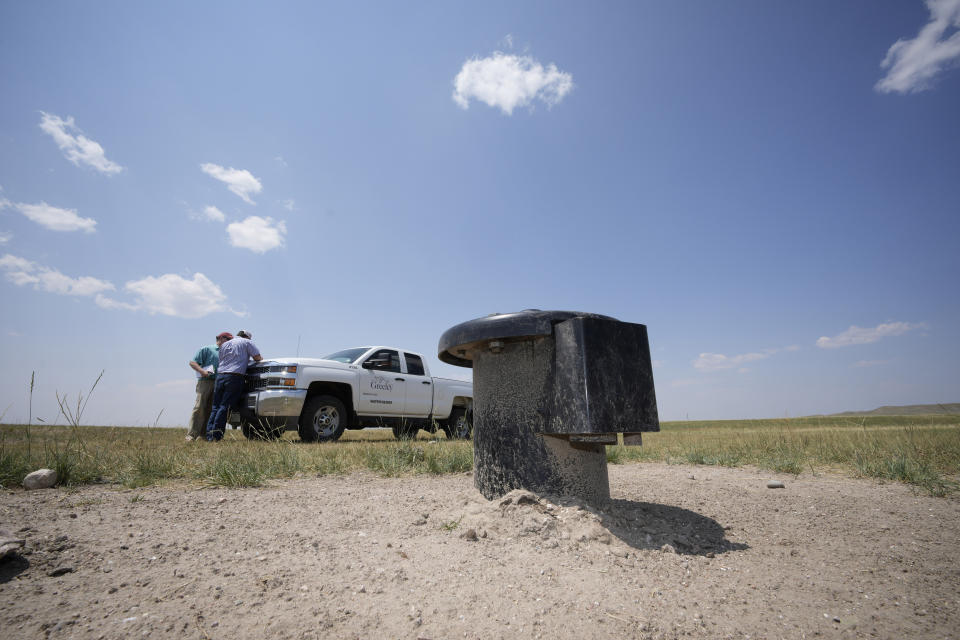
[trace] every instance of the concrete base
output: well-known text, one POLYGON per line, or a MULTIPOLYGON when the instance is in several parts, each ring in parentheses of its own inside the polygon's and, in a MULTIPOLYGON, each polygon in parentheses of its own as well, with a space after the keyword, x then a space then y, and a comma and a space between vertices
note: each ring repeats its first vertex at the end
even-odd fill
POLYGON ((537 493, 579 498, 594 506, 603 507, 609 503, 610 497, 605 447, 597 444, 571 444, 566 437, 544 435, 547 410, 542 404, 553 397, 553 390, 547 388, 551 380, 554 357, 553 339, 538 337, 527 341, 504 344, 501 351, 478 350, 474 356, 474 463, 476 488, 488 499, 495 499, 519 487, 537 493))

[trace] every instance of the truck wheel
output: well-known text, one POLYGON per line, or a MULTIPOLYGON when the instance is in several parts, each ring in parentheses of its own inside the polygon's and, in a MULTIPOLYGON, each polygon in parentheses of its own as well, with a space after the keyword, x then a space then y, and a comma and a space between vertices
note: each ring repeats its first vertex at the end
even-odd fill
POLYGON ((243 419, 240 425, 242 433, 247 439, 254 440, 274 440, 279 438, 284 434, 286 423, 286 418, 256 418, 252 420, 243 419))
POLYGON ((463 440, 470 439, 472 432, 472 425, 466 414, 465 408, 459 407, 453 408, 449 417, 444 423, 442 427, 448 439, 458 439, 463 440))
POLYGON ((334 396, 328 395, 319 395, 308 399, 300 417, 298 429, 301 440, 305 442, 325 442, 338 440, 344 431, 347 421, 347 412, 342 402, 334 396))
POLYGON ((412 423, 402 420, 400 424, 394 425, 392 429, 394 437, 398 440, 411 440, 415 438, 420 428, 417 423, 412 423))

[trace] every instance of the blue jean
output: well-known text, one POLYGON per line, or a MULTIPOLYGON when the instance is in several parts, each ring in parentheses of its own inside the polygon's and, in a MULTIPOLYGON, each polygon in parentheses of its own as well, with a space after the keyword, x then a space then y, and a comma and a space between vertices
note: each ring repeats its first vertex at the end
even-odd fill
POLYGON ((209 420, 206 426, 206 441, 218 441, 222 439, 229 414, 232 408, 236 406, 244 394, 246 386, 246 376, 221 373, 217 375, 215 384, 212 409, 209 420))

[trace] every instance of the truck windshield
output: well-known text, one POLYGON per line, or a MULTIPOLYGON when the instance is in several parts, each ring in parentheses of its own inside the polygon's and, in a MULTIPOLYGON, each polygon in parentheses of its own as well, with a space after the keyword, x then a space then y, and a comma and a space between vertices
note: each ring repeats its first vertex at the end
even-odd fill
POLYGON ((362 348, 355 348, 342 350, 326 356, 322 359, 337 361, 343 363, 351 364, 362 355, 368 351, 370 347, 364 347, 362 348))

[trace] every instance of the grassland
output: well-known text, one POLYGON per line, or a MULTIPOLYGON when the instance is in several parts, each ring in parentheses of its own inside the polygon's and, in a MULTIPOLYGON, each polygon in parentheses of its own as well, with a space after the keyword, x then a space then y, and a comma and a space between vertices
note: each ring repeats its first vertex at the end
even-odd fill
POLYGON ((784 473, 797 474, 804 471, 816 473, 841 473, 857 477, 877 478, 902 482, 917 486, 934 495, 945 495, 959 488, 957 482, 960 471, 960 415, 900 416, 817 417, 790 419, 663 423, 660 433, 645 434, 643 447, 608 447, 608 461, 615 463, 651 460, 678 463, 735 467, 749 465, 784 473))
MULTIPOLYGON (((222 443, 185 442, 183 429, 76 426, 0 425, 0 484, 17 486, 28 472, 43 467, 55 469, 63 486, 116 482, 131 489, 178 479, 218 486, 259 486, 271 478, 348 473, 364 469, 385 476, 468 472, 472 466, 472 446, 470 442, 450 441, 421 432, 415 441, 395 442, 388 430, 348 431, 338 443, 304 444, 291 432, 277 442, 250 442, 231 429, 222 443)), ((616 465, 652 461, 682 464, 737 466, 751 465, 783 473, 834 473, 904 482, 937 496, 946 495, 960 489, 960 415, 842 417, 838 416, 791 419, 687 422, 664 422, 659 433, 645 434, 643 447, 614 446, 607 449, 608 461, 616 465)))

